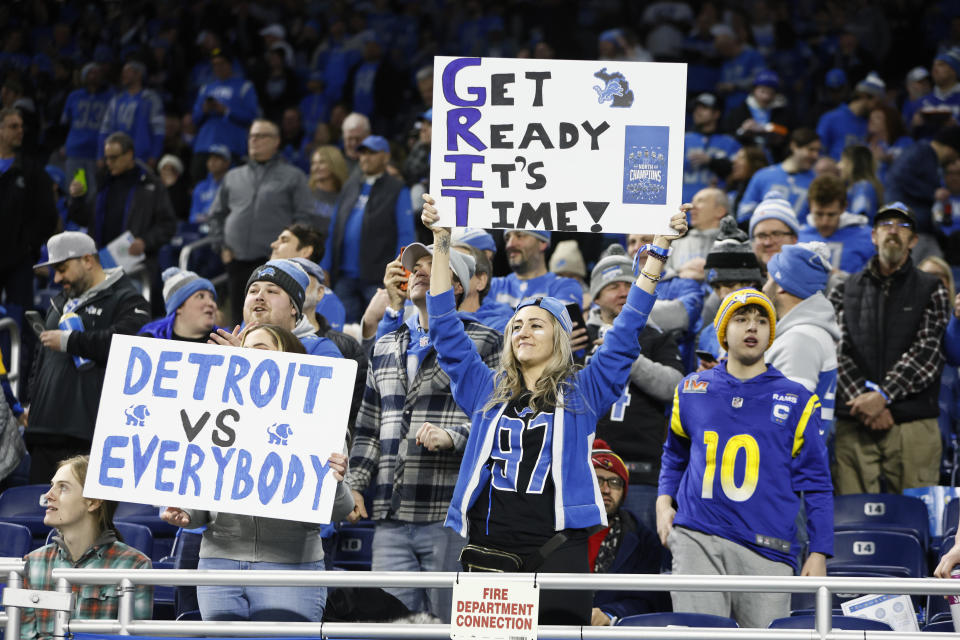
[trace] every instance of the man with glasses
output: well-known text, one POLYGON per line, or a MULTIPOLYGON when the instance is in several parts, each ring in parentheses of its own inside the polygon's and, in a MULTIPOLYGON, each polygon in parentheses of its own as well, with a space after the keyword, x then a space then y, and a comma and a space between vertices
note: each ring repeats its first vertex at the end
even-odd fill
MULTIPOLYGON (((630 474, 624 461, 601 438, 594 441, 591 459, 607 515, 608 526, 593 533, 589 540, 589 556, 591 573, 659 574, 664 550, 655 533, 639 521, 635 513, 624 507, 624 499, 628 493, 630 474)), ((610 626, 619 619, 632 615, 671 610, 669 595, 664 591, 596 591, 591 623, 595 626, 610 626)))
POLYGON ((942 445, 938 425, 940 376, 944 363, 942 338, 949 319, 950 297, 938 277, 916 269, 910 255, 918 240, 916 215, 901 201, 882 206, 874 221, 872 240, 878 252, 861 270, 831 292, 829 297, 836 310, 841 331, 838 365, 835 484, 839 494, 888 492, 899 493, 906 488, 937 485, 942 445))
POLYGON ((156 260, 157 253, 173 236, 176 230, 176 216, 166 189, 158 176, 135 157, 135 141, 127 133, 115 132, 106 138, 103 153, 106 169, 105 174, 98 176, 98 196, 93 200, 86 198, 86 187, 80 180, 73 180, 69 188, 70 197, 69 214, 71 219, 88 228, 99 249, 103 249, 111 242, 128 231, 134 238, 128 249, 130 256, 144 256, 144 265, 152 280, 153 309, 156 315, 164 315, 162 287, 156 260))
POLYGON ((749 222, 749 233, 756 258, 764 265, 786 245, 796 244, 798 240, 799 224, 793 208, 789 202, 775 193, 771 197, 767 197, 758 204, 749 222))
POLYGON ((280 138, 279 127, 269 120, 257 119, 251 125, 248 137, 248 163, 227 172, 211 207, 210 216, 210 235, 220 247, 228 278, 229 309, 232 322, 240 322, 248 277, 255 268, 266 262, 271 254, 271 242, 289 225, 298 222, 317 227, 320 221, 314 212, 313 201, 304 173, 284 160, 278 153, 280 138))

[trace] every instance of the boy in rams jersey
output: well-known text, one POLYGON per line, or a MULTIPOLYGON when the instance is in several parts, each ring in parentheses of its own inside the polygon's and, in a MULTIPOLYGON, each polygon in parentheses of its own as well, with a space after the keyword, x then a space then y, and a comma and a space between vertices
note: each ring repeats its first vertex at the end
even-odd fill
MULTIPOLYGON (((714 321, 719 341, 729 356, 713 369, 685 377, 675 392, 670 429, 662 457, 657 504, 657 529, 662 541, 673 553, 673 574, 792 575, 797 567, 796 520, 802 491, 806 510, 811 552, 802 567, 802 575, 826 575, 826 557, 833 554, 833 510, 832 487, 825 445, 822 438, 818 397, 764 362, 764 353, 774 340, 776 314, 770 299, 755 289, 740 289, 724 298, 714 321)), ((673 610, 735 617, 741 627, 766 628, 772 619, 789 615, 790 593, 672 592, 673 610)))

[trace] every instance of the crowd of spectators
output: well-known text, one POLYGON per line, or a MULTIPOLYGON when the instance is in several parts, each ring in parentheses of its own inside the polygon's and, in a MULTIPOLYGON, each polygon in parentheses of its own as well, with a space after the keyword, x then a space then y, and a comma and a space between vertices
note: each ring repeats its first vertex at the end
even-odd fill
MULTIPOLYGON (((905 0, 888 3, 772 0, 445 2, 441 0, 124 2, 28 0, 0 6, 0 202, 5 213, 0 288, 5 313, 26 328, 31 310, 45 314, 37 333, 25 329, 19 398, 4 384, 5 400, 24 428, 31 483, 57 479, 51 497, 66 495, 81 474, 59 463, 88 452, 111 338, 116 333, 353 358, 359 363, 345 455, 335 454, 338 518, 374 520, 373 569, 442 571, 486 567, 499 547, 511 546, 516 569, 658 572, 670 531, 697 529, 698 499, 677 491, 691 470, 688 403, 680 391, 716 390, 747 371, 808 404, 798 433, 809 425, 803 459, 825 465, 820 446, 834 453, 832 484, 838 493, 893 491, 936 484, 957 465, 960 334, 954 276, 960 264, 960 12, 952 3, 905 0), (688 97, 683 183, 690 232, 673 241, 647 236, 455 229, 452 237, 431 229, 430 172, 434 55, 686 62, 688 97), (561 421, 566 378, 594 392, 593 425, 568 415, 585 440, 568 444, 575 474, 586 474, 587 440, 595 433, 593 465, 600 487, 579 506, 544 495, 578 496, 519 451, 548 449, 546 424, 561 421), (525 364, 545 327, 583 372, 564 361, 526 380, 525 364), (592 381, 615 352, 624 374, 614 393, 592 381), (491 369, 513 381, 466 390, 456 381, 491 369), (752 323, 747 343, 728 351, 728 321, 752 323), (502 424, 471 418, 499 403, 510 409, 502 424), (639 355, 620 344, 627 325, 638 335, 639 355), (193 242, 191 271, 177 268, 179 252, 193 242), (756 327, 770 324, 756 361, 756 327), (483 477, 483 491, 463 475, 474 469, 483 477), (649 305, 649 322, 638 320, 637 305, 649 305)), ((291 529, 283 522, 178 510, 172 504, 163 517, 178 526, 205 524, 200 566, 320 569, 325 555, 319 531, 291 529), (269 545, 248 544, 250 528, 264 528, 278 537, 269 545)), ((759 547, 730 534, 733 545, 758 551, 780 571, 821 572, 830 548, 823 499, 808 501, 811 555, 788 558, 792 523, 759 547)), ((206 620, 277 616, 287 596, 208 589, 199 603, 206 620)), ((642 598, 609 593, 550 618, 607 624, 627 615, 670 607, 664 593, 642 598)), ((449 620, 450 590, 392 589, 402 606, 449 620)), ((113 539, 83 516, 81 543, 55 542, 47 558, 76 559, 113 539)), ((327 597, 322 589, 289 606, 282 619, 319 619, 327 597)), ((673 606, 729 614, 731 602, 673 597, 673 606)), ((792 470, 810 493, 830 493, 801 468, 792 470)), ((700 572, 704 565, 684 553, 673 570, 700 572)), ((756 608, 744 603, 745 620, 756 622, 756 608)), ((725 535, 707 524, 696 535, 725 535)))

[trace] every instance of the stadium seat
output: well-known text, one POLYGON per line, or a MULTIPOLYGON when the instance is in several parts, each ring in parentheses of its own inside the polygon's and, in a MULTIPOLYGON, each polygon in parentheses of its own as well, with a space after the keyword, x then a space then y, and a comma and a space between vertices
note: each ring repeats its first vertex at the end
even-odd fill
POLYGON ((952 616, 946 598, 941 595, 931 595, 927 597, 927 602, 925 610, 925 618, 928 624, 944 621, 952 621, 952 616))
POLYGON ((155 538, 161 537, 168 538, 173 538, 176 534, 178 528, 162 520, 159 515, 159 507, 143 504, 124 502, 119 502, 114 517, 114 522, 123 521, 142 525, 148 527, 155 538))
POLYGON ((955 533, 958 527, 958 520, 960 520, 960 499, 953 499, 945 504, 942 520, 942 531, 946 533, 952 530, 955 533))
POLYGON ((23 525, 0 521, 0 557, 5 557, 18 558, 22 557, 31 550, 32 536, 29 528, 23 525))
MULTIPOLYGON (((890 631, 894 630, 888 624, 879 621, 855 617, 839 615, 832 615, 832 628, 843 630, 877 630, 890 631)), ((816 617, 812 615, 803 615, 780 618, 773 621, 768 628, 773 629, 814 629, 816 617)))
POLYGON ((929 548, 929 519, 927 507, 920 498, 895 494, 852 494, 835 496, 834 501, 834 531, 871 530, 898 531, 914 535, 920 542, 923 549, 929 548))
POLYGON ((671 612, 673 613, 653 613, 628 616, 617 621, 615 626, 665 627, 670 626, 727 628, 739 628, 737 622, 728 617, 705 614, 671 612))
POLYGON ((115 528, 127 545, 140 551, 149 558, 152 559, 153 547, 153 536, 148 527, 137 524, 125 522, 114 522, 115 528))
POLYGON ((921 631, 928 632, 955 633, 955 628, 952 619, 948 619, 948 620, 930 623, 924 626, 921 631))
MULTIPOLYGON (((148 528, 144 526, 130 523, 120 523, 114 522, 115 528, 125 544, 139 551, 150 558, 153 550, 153 537, 148 528)), ((51 543, 56 530, 51 530, 47 536, 46 541, 47 544, 51 543)))
POLYGON ((334 567, 350 570, 369 570, 372 562, 372 545, 374 529, 368 526, 344 525, 338 530, 338 542, 333 562, 334 567))
POLYGON ((33 536, 42 538, 47 536, 51 528, 43 524, 45 509, 39 502, 41 496, 49 490, 50 486, 46 484, 35 484, 7 488, 0 496, 0 521, 23 525, 29 528, 33 536))
POLYGON ((834 557, 827 561, 828 574, 835 575, 834 571, 857 572, 872 572, 884 575, 908 577, 925 577, 927 574, 925 554, 917 538, 910 534, 893 531, 878 531, 860 530, 858 531, 837 531, 834 535, 834 557))

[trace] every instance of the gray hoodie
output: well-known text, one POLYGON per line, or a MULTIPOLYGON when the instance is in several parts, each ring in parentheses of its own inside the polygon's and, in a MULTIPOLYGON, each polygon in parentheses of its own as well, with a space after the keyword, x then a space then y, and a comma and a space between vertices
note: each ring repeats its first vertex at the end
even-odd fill
POLYGON ((837 345, 841 335, 834 308, 821 291, 802 301, 777 322, 775 340, 765 355, 766 362, 776 368, 788 378, 803 385, 806 389, 819 395, 822 407, 821 415, 825 429, 832 422, 836 388, 837 362, 837 345))

